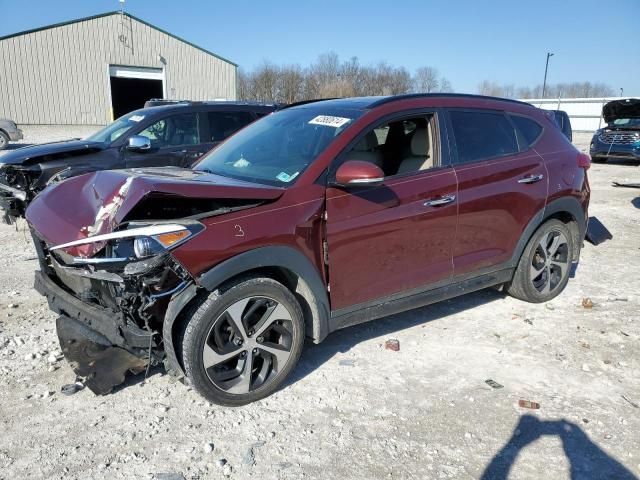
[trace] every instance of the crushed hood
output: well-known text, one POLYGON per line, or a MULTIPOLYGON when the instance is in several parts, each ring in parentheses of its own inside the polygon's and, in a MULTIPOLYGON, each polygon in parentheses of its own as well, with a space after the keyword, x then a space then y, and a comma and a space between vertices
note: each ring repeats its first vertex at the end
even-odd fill
POLYGON ((612 101, 604 105, 602 112, 602 116, 606 123, 610 123, 617 119, 628 118, 640 118, 640 99, 626 99, 622 100, 618 100, 612 101))
POLYGON ((87 154, 104 149, 104 144, 97 142, 82 140, 70 140, 66 141, 56 142, 27 146, 23 147, 3 153, 0 157, 0 164, 15 165, 20 165, 25 166, 41 162, 44 156, 66 153, 87 154))
MULTIPOLYGON (((51 246, 112 232, 138 204, 149 195, 154 195, 159 202, 177 202, 186 199, 216 199, 265 201, 278 199, 285 189, 247 182, 191 170, 172 167, 108 171, 100 171, 72 178, 47 188, 32 201, 26 212, 27 221, 43 240, 51 246)), ((92 256, 98 250, 94 244, 88 244, 70 253, 85 256, 92 256)))

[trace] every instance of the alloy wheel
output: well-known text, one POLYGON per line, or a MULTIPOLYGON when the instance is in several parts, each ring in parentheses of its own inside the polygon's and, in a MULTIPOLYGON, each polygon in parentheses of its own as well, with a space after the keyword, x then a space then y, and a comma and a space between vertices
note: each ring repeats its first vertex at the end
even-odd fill
POLYGON ((533 255, 530 267, 530 278, 534 288, 540 293, 545 295, 552 292, 561 285, 564 278, 569 272, 570 263, 569 252, 569 247, 567 239, 563 233, 556 231, 550 231, 543 236, 536 247, 533 255))
POLYGON ((271 298, 262 296, 245 298, 234 303, 225 310, 213 324, 206 338, 202 355, 203 365, 210 381, 218 388, 230 394, 245 394, 264 386, 275 378, 284 368, 291 354, 293 342, 293 323, 291 314, 282 304, 271 298))

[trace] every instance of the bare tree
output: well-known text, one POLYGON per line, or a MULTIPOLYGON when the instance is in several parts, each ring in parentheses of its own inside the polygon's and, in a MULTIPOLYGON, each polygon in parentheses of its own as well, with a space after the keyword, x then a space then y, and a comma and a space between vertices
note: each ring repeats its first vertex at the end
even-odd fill
POLYGON ((239 99, 246 100, 253 100, 252 83, 251 75, 246 73, 243 69, 239 68, 237 72, 237 95, 239 99))
POLYGON ((278 88, 280 72, 279 68, 267 62, 256 69, 252 76, 253 77, 254 95, 256 100, 272 102, 277 100, 278 94, 278 88))
POLYGON ((414 76, 414 88, 417 93, 429 93, 437 91, 440 86, 441 88, 441 82, 439 79, 439 74, 437 69, 432 67, 427 66, 418 68, 414 76))
POLYGON ((293 103, 301 100, 304 98, 305 80, 305 73, 299 65, 282 66, 280 69, 278 81, 278 102, 293 103))
POLYGON ((440 84, 439 91, 443 93, 450 93, 454 91, 452 86, 448 79, 447 79, 443 76, 440 80, 440 84))

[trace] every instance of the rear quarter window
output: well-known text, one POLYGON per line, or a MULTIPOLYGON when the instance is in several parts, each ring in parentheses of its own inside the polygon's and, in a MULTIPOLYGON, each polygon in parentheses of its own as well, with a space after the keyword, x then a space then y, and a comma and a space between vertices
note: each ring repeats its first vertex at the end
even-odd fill
POLYGON ((514 128, 503 113, 464 111, 457 111, 453 110, 449 112, 458 153, 457 163, 468 163, 517 153, 519 151, 514 128))
POLYGON ((527 117, 516 115, 509 116, 519 131, 526 142, 526 143, 530 148, 538 140, 542 132, 543 127, 534 120, 527 117))

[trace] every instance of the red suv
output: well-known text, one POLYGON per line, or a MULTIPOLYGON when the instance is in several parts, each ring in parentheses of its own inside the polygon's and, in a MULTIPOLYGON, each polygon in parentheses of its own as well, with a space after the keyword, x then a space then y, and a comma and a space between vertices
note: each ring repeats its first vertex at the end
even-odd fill
POLYGON ((511 295, 529 302, 545 302, 562 292, 579 257, 587 221, 589 157, 575 149, 546 113, 526 103, 472 95, 434 94, 328 100, 292 106, 245 127, 203 158, 193 169, 157 168, 95 172, 46 188, 26 211, 41 261, 34 285, 60 316, 56 325, 64 354, 93 391, 105 394, 124 379, 125 373, 163 362, 168 371, 187 378, 211 402, 237 406, 265 397, 278 388, 297 363, 306 336, 318 343, 337 329, 492 286, 503 286, 511 295))

